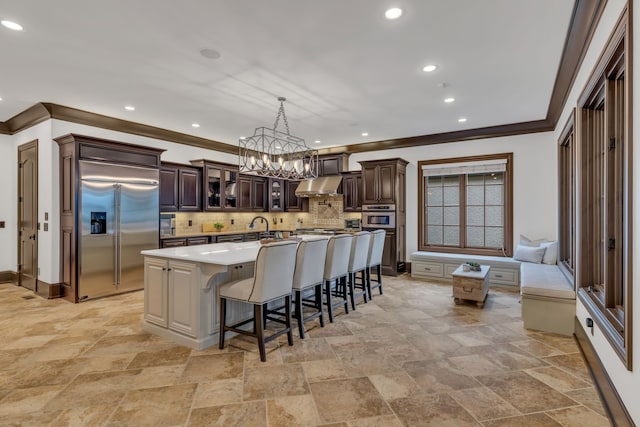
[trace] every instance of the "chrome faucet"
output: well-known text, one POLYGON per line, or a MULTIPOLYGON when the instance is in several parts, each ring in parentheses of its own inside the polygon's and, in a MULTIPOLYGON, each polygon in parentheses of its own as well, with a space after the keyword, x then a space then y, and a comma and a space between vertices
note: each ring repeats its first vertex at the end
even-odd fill
POLYGON ((264 221, 266 224, 266 232, 268 236, 270 233, 270 224, 268 220, 263 216, 255 216, 251 221, 249 225, 250 228, 253 229, 255 225, 255 221, 256 219, 260 219, 264 221))

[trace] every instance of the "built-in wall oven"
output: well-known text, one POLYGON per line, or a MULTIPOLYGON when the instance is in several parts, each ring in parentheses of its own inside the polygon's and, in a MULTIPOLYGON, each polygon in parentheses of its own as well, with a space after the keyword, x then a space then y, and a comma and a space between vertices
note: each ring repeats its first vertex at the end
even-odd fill
POLYGON ((396 224, 396 220, 395 205, 391 204, 387 205, 362 205, 362 228, 395 228, 396 224))

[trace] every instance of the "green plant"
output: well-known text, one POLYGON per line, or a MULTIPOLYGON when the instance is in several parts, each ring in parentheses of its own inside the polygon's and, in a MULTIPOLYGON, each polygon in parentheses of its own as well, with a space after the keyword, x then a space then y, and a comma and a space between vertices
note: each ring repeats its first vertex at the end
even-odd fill
POLYGON ((222 230, 224 228, 224 224, 219 222, 217 222, 213 224, 214 228, 218 231, 222 230))
POLYGON ((472 267, 480 267, 480 264, 476 262, 471 261, 467 261, 466 264, 472 267))

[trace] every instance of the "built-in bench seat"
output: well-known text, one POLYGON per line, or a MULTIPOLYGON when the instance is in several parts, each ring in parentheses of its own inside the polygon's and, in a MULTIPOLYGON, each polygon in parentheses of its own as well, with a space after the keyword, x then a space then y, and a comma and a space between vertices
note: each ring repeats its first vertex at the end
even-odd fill
POLYGON ((518 288, 520 281, 520 262, 507 257, 472 255, 446 253, 422 251, 418 251, 411 254, 411 274, 413 278, 434 280, 447 280, 452 278, 452 273, 462 264, 468 261, 473 261, 483 265, 490 265, 491 269, 489 273, 489 282, 491 286, 505 286, 518 288))
POLYGON ((572 335, 574 331, 575 305, 576 294, 572 284, 566 278, 557 265, 538 264, 523 262, 520 267, 521 290, 522 300, 522 316, 525 328, 557 333, 567 335, 572 335))

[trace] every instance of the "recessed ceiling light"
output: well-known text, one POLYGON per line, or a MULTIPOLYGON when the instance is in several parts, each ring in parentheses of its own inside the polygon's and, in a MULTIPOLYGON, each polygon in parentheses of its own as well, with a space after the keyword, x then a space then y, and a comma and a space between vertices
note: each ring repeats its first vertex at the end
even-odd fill
POLYGON ((317 144, 321 143, 321 141, 319 140, 315 140, 316 145, 317 144))
POLYGON ((425 72, 431 72, 437 69, 438 67, 435 65, 432 64, 424 66, 422 70, 425 72))
POLYGON ((369 135, 367 132, 363 132, 362 131, 361 136, 365 137, 369 135))
POLYGON ((238 139, 243 140, 247 139, 246 138, 245 136, 242 136, 238 139))
POLYGON ((15 22, 7 20, 2 20, 0 23, 1 24, 5 27, 12 30, 17 31, 22 31, 23 29, 23 27, 19 24, 15 22))
POLYGON ((192 123, 192 127, 197 128, 201 127, 200 126, 200 124, 196 123, 192 123))
POLYGON ((390 20, 393 20, 399 18, 402 14, 402 9, 395 7, 394 7, 385 11, 385 17, 390 20))
POLYGON ((217 59, 221 57, 221 54, 217 51, 213 49, 202 49, 201 51, 200 49, 200 54, 204 57, 210 59, 217 59))
POLYGON ((281 149, 282 147, 278 145, 274 147, 277 149, 281 149))
POLYGON ((467 121, 467 118, 460 118, 459 117, 458 122, 463 123, 467 121))
POLYGON ((445 98, 444 101, 446 103, 451 103, 455 101, 455 98, 451 97, 447 97, 449 98, 445 98))
POLYGON ((2 97, 0 97, 0 101, 2 101, 2 97))
POLYGON ((126 110, 130 111, 134 111, 135 109, 135 107, 130 105, 128 105, 124 107, 126 110))

